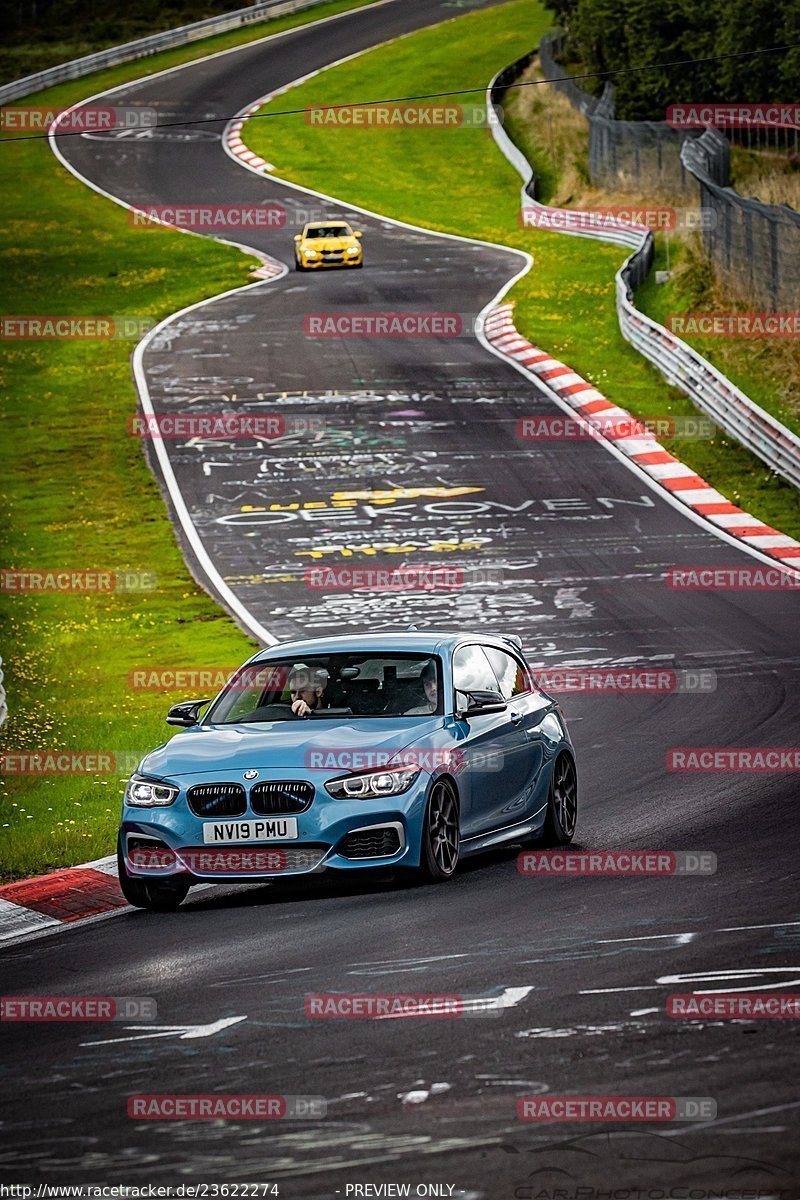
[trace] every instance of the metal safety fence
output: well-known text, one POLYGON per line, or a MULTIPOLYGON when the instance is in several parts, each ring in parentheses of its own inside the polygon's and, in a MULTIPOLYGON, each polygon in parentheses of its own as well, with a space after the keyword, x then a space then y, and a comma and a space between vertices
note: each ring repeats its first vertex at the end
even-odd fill
POLYGON ((796 308, 800 294, 800 213, 786 205, 768 205, 756 199, 742 196, 721 179, 718 165, 727 148, 727 141, 715 129, 709 129, 697 139, 686 140, 681 151, 681 159, 698 186, 700 207, 714 216, 703 230, 704 248, 720 274, 731 279, 742 293, 755 298, 766 310, 774 312, 796 308))
POLYGON ((540 65, 544 78, 552 81, 554 87, 570 101, 571 105, 586 116, 589 123, 589 170, 591 181, 597 185, 638 192, 644 184, 650 190, 659 186, 665 191, 687 193, 695 191, 693 181, 681 159, 681 146, 687 135, 686 131, 672 128, 666 122, 644 121, 620 121, 615 119, 614 89, 611 83, 606 83, 601 97, 594 97, 583 91, 574 80, 563 78, 568 74, 558 60, 564 45, 564 35, 550 34, 543 38, 539 47, 540 65))
POLYGON ((564 45, 563 35, 550 35, 540 41, 539 56, 543 75, 588 119, 589 176, 596 185, 623 191, 659 191, 690 196, 709 217, 703 224, 704 248, 719 273, 744 297, 750 298, 770 312, 796 304, 800 289, 800 213, 786 205, 772 205, 741 195, 730 186, 730 137, 758 149, 770 147, 781 131, 766 129, 727 130, 724 137, 715 129, 693 132, 673 128, 665 122, 615 120, 613 87, 607 83, 600 99, 584 92, 557 61, 564 45))

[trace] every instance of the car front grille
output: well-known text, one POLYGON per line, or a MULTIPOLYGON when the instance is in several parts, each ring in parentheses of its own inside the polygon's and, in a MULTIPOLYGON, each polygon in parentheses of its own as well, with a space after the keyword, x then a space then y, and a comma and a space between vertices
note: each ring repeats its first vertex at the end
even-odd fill
POLYGON ((366 859, 388 857, 397 853, 401 847, 399 832, 394 826, 387 826, 369 830, 354 831, 346 836, 340 846, 338 852, 343 857, 354 859, 366 859))
POLYGON ((261 815, 281 815, 301 813, 311 805, 314 795, 314 785, 307 781, 289 781, 271 780, 254 785, 250 792, 250 805, 254 813, 261 815))
POLYGON ((196 815, 204 817, 217 817, 240 816, 246 812, 246 796, 244 788, 239 783, 210 783, 212 784, 195 785, 188 790, 187 799, 189 807, 196 815))

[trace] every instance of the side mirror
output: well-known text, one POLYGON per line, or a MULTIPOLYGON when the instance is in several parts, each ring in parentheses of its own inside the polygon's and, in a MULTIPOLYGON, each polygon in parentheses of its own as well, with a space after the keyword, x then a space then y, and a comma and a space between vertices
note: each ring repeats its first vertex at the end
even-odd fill
POLYGON ((360 231, 354 231, 354 236, 357 240, 362 238, 362 232, 360 231))
POLYGON ((298 244, 301 240, 301 234, 296 234, 298 235, 294 235, 294 241, 298 244))
POLYGON ((210 703, 210 698, 198 700, 182 702, 172 706, 169 710, 166 719, 166 723, 172 726, 187 728, 198 724, 199 718, 199 710, 204 706, 210 703))
POLYGON ((507 702, 500 693, 493 691, 472 691, 466 695, 467 704, 461 715, 467 718, 478 715, 503 712, 507 707, 507 702))

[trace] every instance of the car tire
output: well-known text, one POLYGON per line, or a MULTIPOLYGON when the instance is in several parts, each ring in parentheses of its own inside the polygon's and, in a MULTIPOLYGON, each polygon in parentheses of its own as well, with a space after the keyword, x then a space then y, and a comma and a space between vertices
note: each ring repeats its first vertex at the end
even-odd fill
POLYGON ((542 834, 536 841, 537 846, 552 847, 570 844, 573 839, 577 822, 578 802, 577 775, 574 761, 568 753, 562 752, 555 761, 551 776, 546 816, 542 834))
POLYGON ((167 880, 142 879, 133 877, 127 872, 120 837, 117 847, 117 857, 119 884, 124 897, 132 906, 161 912, 174 911, 186 897, 190 886, 190 881, 183 877, 167 880))
POLYGON ((442 882, 454 876, 458 864, 460 847, 458 799, 453 785, 446 779, 440 779, 433 784, 425 809, 421 841, 419 875, 428 882, 442 882))
POLYGON ((302 271, 305 269, 298 260, 295 260, 295 271, 302 271))

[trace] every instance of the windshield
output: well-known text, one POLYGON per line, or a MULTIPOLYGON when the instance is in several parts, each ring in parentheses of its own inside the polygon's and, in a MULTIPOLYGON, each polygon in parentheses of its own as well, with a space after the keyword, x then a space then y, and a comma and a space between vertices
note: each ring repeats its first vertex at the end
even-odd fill
POLYGON ((244 667, 230 681, 217 702, 205 718, 203 724, 229 724, 314 718, 318 719, 442 715, 441 659, 425 655, 352 652, 291 659, 262 660, 244 667))
POLYGON ((347 225, 329 225, 308 228, 305 236, 310 239, 330 237, 334 238, 351 236, 351 231, 347 225))

